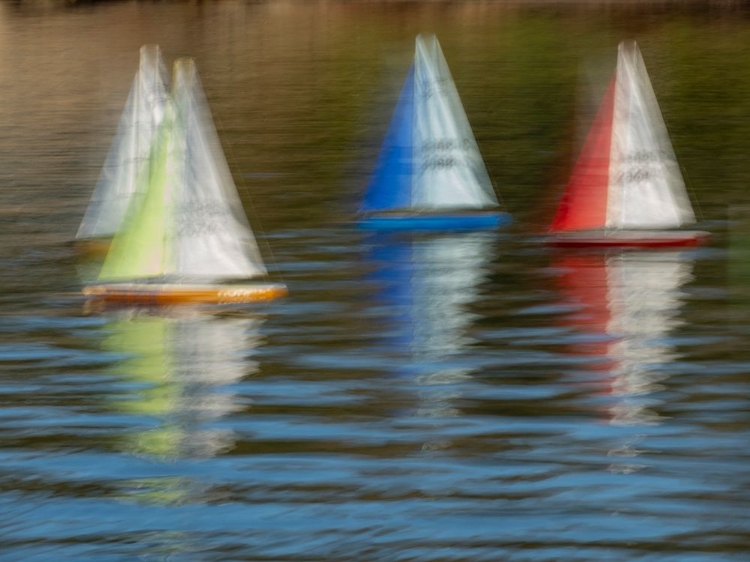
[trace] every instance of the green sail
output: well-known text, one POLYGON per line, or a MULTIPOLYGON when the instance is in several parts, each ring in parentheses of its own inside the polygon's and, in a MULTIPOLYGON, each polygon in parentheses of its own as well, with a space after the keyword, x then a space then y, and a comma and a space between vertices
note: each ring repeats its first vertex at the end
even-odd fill
POLYGON ((139 182, 146 182, 143 191, 144 195, 134 198, 131 202, 122 228, 116 233, 99 275, 99 281, 131 280, 162 276, 170 270, 169 264, 170 256, 169 239, 172 223, 170 212, 173 208, 170 172, 170 163, 174 161, 176 129, 178 125, 174 109, 169 102, 165 117, 158 131, 156 140, 150 152, 148 165, 141 170, 139 182))

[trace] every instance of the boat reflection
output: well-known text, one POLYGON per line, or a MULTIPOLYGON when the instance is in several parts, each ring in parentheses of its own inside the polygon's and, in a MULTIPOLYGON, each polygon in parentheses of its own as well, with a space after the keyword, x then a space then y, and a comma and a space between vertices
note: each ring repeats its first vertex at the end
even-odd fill
POLYGON ((601 388, 614 399, 606 409, 609 423, 619 425, 660 424, 660 417, 654 408, 659 402, 650 395, 660 389, 659 382, 666 377, 664 366, 678 358, 678 354, 667 338, 682 323, 679 313, 683 298, 682 287, 692 279, 693 261, 683 251, 640 252, 623 251, 609 254, 567 254, 558 258, 556 265, 561 272, 560 283, 565 300, 576 309, 566 316, 564 322, 584 335, 571 348, 578 354, 592 358, 589 369, 597 375, 590 385, 601 388))
POLYGON ((371 239, 372 247, 369 258, 377 269, 371 278, 378 284, 374 302, 384 308, 386 322, 380 342, 386 347, 383 352, 398 355, 404 366, 398 373, 411 377, 420 387, 420 404, 415 415, 427 417, 458 415, 451 402, 460 395, 455 385, 466 379, 476 367, 465 354, 472 342, 471 327, 477 315, 470 309, 481 297, 481 286, 488 276, 488 258, 495 235, 486 231, 435 235, 401 234, 379 234, 371 239))
POLYGON ((134 309, 118 311, 108 328, 110 334, 103 343, 103 349, 127 355, 115 368, 115 373, 131 383, 128 394, 116 400, 118 410, 143 417, 148 429, 127 436, 124 447, 130 452, 165 457, 210 457, 221 453, 233 447, 235 437, 233 431, 221 425, 221 418, 243 407, 229 385, 258 370, 258 363, 251 357, 254 349, 260 345, 259 328, 264 319, 260 316, 244 317, 219 316, 203 310, 182 308, 174 310, 134 309))

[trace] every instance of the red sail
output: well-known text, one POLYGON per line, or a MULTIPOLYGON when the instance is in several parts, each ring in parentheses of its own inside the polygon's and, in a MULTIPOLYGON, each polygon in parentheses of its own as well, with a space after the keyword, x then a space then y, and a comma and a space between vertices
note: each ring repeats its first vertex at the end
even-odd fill
POLYGON ((614 108, 615 78, 613 77, 606 92, 598 113, 587 138, 550 228, 550 232, 581 230, 604 228, 606 221, 607 198, 609 178, 610 151, 614 108))

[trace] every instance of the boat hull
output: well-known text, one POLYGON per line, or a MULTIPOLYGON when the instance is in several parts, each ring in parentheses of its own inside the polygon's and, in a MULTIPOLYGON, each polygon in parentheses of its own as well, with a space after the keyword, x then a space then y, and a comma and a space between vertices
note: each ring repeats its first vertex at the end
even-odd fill
POLYGON ((150 305, 205 304, 226 304, 265 301, 286 296, 289 292, 284 284, 212 285, 150 284, 128 283, 113 283, 87 286, 83 290, 83 294, 90 298, 112 303, 150 305))
POLYGON ((691 247, 707 243, 711 237, 710 233, 703 231, 652 231, 625 230, 621 231, 584 231, 565 233, 559 233, 548 236, 544 242, 548 245, 558 247, 585 247, 589 248, 598 247, 647 248, 691 247))
POLYGON ((111 238, 93 238, 91 239, 86 239, 76 240, 74 243, 75 252, 81 256, 93 258, 104 258, 108 252, 111 245, 111 238))
POLYGON ((449 231, 472 230, 490 230, 512 223, 511 214, 499 212, 495 213, 489 213, 463 214, 459 213, 447 214, 378 214, 366 216, 359 219, 358 228, 368 230, 407 231, 449 231))

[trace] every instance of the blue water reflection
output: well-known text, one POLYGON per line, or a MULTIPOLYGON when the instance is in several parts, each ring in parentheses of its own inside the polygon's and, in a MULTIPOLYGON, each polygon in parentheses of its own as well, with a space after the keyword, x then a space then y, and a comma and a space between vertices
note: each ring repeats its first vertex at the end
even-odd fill
POLYGON ((375 235, 364 242, 370 247, 367 258, 373 268, 368 280, 374 284, 373 305, 382 309, 383 334, 376 346, 403 359, 397 375, 411 377, 419 386, 419 405, 416 416, 445 416, 458 414, 450 402, 460 396, 459 387, 479 365, 471 361, 470 350, 475 340, 472 336, 472 324, 479 315, 471 309, 478 301, 482 287, 488 276, 488 265, 496 237, 494 233, 479 232, 420 235, 404 233, 375 235))

